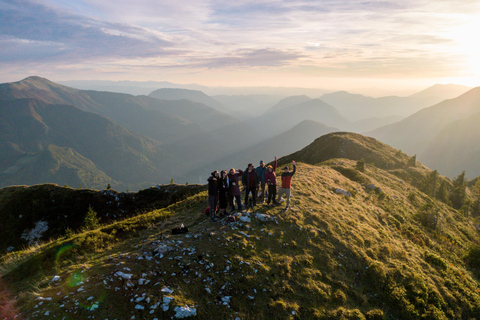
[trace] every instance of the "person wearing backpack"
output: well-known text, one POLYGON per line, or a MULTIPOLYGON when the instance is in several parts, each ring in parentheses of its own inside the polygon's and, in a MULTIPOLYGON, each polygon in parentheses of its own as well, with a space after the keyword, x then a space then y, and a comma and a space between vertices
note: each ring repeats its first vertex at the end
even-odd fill
POLYGON ((269 165, 265 168, 267 168, 265 175, 265 182, 268 188, 268 191, 267 206, 270 206, 270 201, 272 201, 272 206, 275 206, 276 198, 276 175, 275 171, 277 167, 277 158, 275 155, 275 159, 273 167, 269 165))
POLYGON ((209 205, 210 221, 214 223, 214 219, 218 200, 218 189, 219 191, 218 185, 219 173, 216 169, 207 180, 208 182, 208 201, 209 205))
POLYGON ((277 202, 280 202, 281 197, 285 194, 286 198, 286 205, 285 210, 289 210, 291 191, 291 182, 292 178, 296 171, 296 165, 295 161, 291 161, 294 169, 293 171, 289 171, 288 165, 284 167, 284 171, 281 176, 282 184, 280 189, 279 187, 278 197, 277 202))

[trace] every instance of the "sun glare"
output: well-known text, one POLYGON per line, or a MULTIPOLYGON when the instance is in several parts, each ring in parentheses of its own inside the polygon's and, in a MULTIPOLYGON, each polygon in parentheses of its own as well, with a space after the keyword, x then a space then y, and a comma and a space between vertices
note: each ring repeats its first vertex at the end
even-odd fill
POLYGON ((480 29, 480 16, 473 19, 470 19, 460 26, 452 28, 449 33, 449 37, 454 41, 455 45, 454 51, 465 59, 461 65, 465 66, 467 73, 480 80, 480 45, 477 39, 477 34, 480 29))

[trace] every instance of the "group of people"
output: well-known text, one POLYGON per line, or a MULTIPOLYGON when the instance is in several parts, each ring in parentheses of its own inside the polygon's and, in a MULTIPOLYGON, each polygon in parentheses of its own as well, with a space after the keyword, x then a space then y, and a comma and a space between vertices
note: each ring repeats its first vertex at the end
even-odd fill
POLYGON ((266 198, 267 206, 274 206, 279 203, 284 194, 286 198, 286 205, 285 210, 289 209, 291 190, 291 180, 296 171, 296 163, 292 160, 293 171, 290 171, 288 166, 285 166, 281 178, 281 186, 279 190, 277 199, 277 179, 275 171, 277 167, 277 157, 275 157, 274 164, 266 166, 263 159, 257 169, 251 162, 244 171, 232 168, 228 172, 225 170, 220 171, 214 170, 208 180, 208 198, 210 218, 213 222, 218 204, 218 214, 221 216, 227 214, 227 208, 230 204, 231 211, 235 211, 235 204, 240 212, 243 208, 241 198, 241 191, 239 183, 241 181, 245 193, 244 204, 248 205, 250 200, 253 206, 257 206, 257 194, 263 204, 266 198))

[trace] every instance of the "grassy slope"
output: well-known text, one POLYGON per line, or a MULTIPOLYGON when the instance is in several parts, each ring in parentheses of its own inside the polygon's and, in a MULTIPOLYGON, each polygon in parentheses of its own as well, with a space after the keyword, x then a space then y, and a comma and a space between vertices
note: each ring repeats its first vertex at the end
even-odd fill
POLYGON ((63 187, 53 184, 44 184, 32 186, 13 186, 0 189, 0 225, 5 227, 0 234, 0 254, 5 253, 7 248, 12 247, 17 251, 29 243, 21 237, 23 233, 29 233, 39 221, 46 222, 48 227, 34 242, 43 242, 65 235, 67 228, 78 232, 82 227, 89 207, 96 211, 101 223, 106 224, 135 215, 162 208, 206 189, 204 185, 190 185, 186 186, 173 184, 160 186, 133 192, 119 192, 112 190, 73 189, 68 187, 63 187))
MULTIPOLYGON (((291 319, 341 318, 346 319, 375 319, 390 318, 413 319, 424 317, 432 319, 473 318, 480 314, 480 287, 463 263, 463 255, 472 242, 478 242, 479 236, 472 221, 444 204, 435 202, 441 217, 438 229, 422 226, 418 208, 429 199, 411 185, 388 172, 369 165, 364 173, 359 173, 384 192, 368 191, 360 184, 345 177, 325 162, 316 166, 300 163, 293 181, 295 206, 289 211, 261 206, 257 210, 274 216, 277 222, 252 221, 233 224, 208 222, 201 212, 205 208, 206 193, 201 193, 163 209, 154 211, 67 239, 58 240, 26 252, 4 256, 2 266, 2 280, 8 289, 3 296, 10 297, 5 304, 14 315, 20 312, 24 318, 44 318, 46 314, 68 319, 83 319, 88 317, 117 319, 166 319, 175 315, 174 306, 196 307, 198 319, 258 319, 262 318, 291 319), (187 235, 169 235, 169 230, 183 223, 191 229, 187 235), (163 244, 172 249, 161 256, 153 250, 163 244), (164 297, 174 298, 166 312, 161 309, 164 297), (335 193, 336 188, 351 191, 355 196, 348 197, 335 193), (115 274, 119 271, 133 275, 129 280, 115 274), (166 294, 160 290, 167 287, 175 291, 166 294), (59 282, 50 282, 55 275, 61 276, 59 282), (160 232, 168 236, 162 241, 160 232)), ((341 159, 341 166, 351 170, 355 167, 355 161, 341 159)))

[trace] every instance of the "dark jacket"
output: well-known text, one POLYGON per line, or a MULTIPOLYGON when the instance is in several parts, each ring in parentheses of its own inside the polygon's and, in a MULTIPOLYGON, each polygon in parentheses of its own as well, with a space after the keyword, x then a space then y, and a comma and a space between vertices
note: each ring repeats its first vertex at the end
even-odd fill
POLYGON ((267 168, 267 170, 265 174, 265 182, 269 185, 276 185, 276 175, 275 171, 277 167, 277 161, 275 160, 273 167, 273 171, 270 173, 267 168))
POLYGON ((228 176, 229 182, 229 187, 230 195, 233 196, 238 196, 241 194, 239 186, 239 180, 242 175, 243 175, 243 171, 239 169, 239 173, 230 174, 229 172, 228 176))
POLYGON ((208 195, 217 197, 218 195, 218 184, 219 178, 216 178, 213 174, 207 179, 208 183, 208 195), (217 180, 214 180, 215 179, 217 180))
MULTIPOLYGON (((248 188, 249 186, 249 175, 250 173, 247 168, 243 173, 242 178, 242 183, 244 187, 248 188)), ((260 183, 260 179, 258 174, 256 170, 254 170, 256 169, 252 170, 254 177, 254 183, 255 189, 260 183)))

